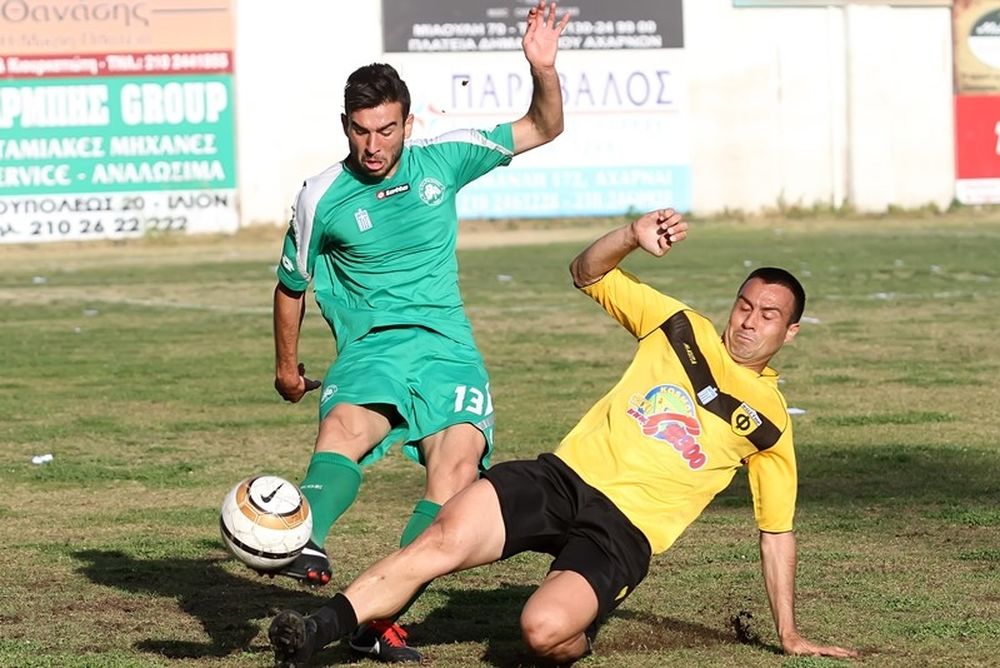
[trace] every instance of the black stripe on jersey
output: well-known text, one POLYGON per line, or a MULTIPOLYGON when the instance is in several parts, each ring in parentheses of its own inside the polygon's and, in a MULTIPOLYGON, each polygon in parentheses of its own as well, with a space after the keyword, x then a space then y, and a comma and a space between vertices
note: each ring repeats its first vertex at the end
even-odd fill
POLYGON ((744 436, 759 450, 764 450, 775 445, 781 436, 781 430, 765 416, 738 399, 720 390, 709 366, 696 341, 693 328, 685 312, 681 311, 668 318, 660 327, 684 368, 697 396, 697 401, 710 412, 729 423, 736 431, 733 420, 738 411, 743 412, 736 419, 745 419, 748 427, 754 417, 761 422, 744 436))

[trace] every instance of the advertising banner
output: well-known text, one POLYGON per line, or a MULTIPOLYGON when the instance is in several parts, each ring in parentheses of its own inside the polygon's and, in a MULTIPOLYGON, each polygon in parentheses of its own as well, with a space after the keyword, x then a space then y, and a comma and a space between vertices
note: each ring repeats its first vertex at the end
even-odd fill
MULTIPOLYGON (((453 0, 430 3, 407 0, 383 0, 383 35, 385 52, 498 51, 520 51, 528 10, 538 3, 534 0, 453 0)), ((623 0, 611 3, 604 0, 577 0, 571 4, 559 5, 560 17, 564 11, 571 15, 571 21, 561 39, 560 50, 681 48, 683 43, 682 4, 680 0, 623 0)))
MULTIPOLYGON (((733 7, 795 7, 836 6, 852 5, 885 6, 952 6, 952 0, 733 0, 733 7)), ((964 0, 954 0, 956 4, 964 0)))
POLYGON ((955 83, 956 199, 963 204, 989 204, 1000 203, 1000 0, 956 0, 953 9, 953 20, 955 83))
MULTIPOLYGON (((691 186, 681 0, 623 0, 613 4, 593 2, 594 16, 584 13, 591 6, 579 3, 569 28, 577 21, 655 21, 657 30, 676 46, 651 49, 594 49, 581 47, 560 52, 557 61, 566 116, 565 130, 554 142, 516 157, 510 166, 493 171, 465 187, 457 199, 460 218, 488 218, 617 215, 669 206, 690 210, 691 186), (667 15, 677 17, 668 25, 659 22, 667 15)), ((414 137, 432 137, 457 128, 487 128, 522 117, 530 105, 532 83, 527 62, 520 53, 501 51, 469 53, 460 58, 450 54, 414 50, 387 56, 410 86, 415 118, 414 137)), ((443 26, 442 20, 471 23, 482 20, 486 7, 505 3, 439 2, 421 21, 443 26)), ((509 2, 501 8, 521 22, 515 42, 519 51, 524 16, 533 2, 509 2)), ((382 0, 386 16, 396 4, 412 11, 423 4, 394 0, 382 0)), ((414 18, 410 25, 423 25, 414 18)))
POLYGON ((233 21, 231 0, 208 2, 147 0, 140 2, 33 2, 29 0, 7 0, 0 8, 0 243, 132 237, 159 231, 208 232, 233 230, 237 227, 233 81, 233 21))

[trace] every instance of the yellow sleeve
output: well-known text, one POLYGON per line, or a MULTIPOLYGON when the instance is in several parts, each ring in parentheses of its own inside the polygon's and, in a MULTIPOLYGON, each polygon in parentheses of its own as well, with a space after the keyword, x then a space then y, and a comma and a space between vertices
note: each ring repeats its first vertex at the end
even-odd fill
POLYGON ((679 311, 689 309, 685 304, 662 293, 643 283, 634 276, 618 268, 614 268, 598 281, 579 289, 589 296, 638 339, 642 339, 657 328, 669 317, 679 311))
POLYGON ((753 454, 747 459, 748 475, 757 526, 762 531, 776 533, 792 531, 797 491, 797 473, 791 426, 790 422, 776 445, 766 450, 753 454))

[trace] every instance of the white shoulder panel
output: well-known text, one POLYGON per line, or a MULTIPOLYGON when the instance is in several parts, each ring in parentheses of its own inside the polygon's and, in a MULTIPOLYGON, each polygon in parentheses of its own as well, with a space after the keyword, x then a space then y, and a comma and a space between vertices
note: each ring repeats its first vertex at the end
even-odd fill
POLYGON ((512 152, 503 146, 488 139, 482 132, 471 129, 456 129, 434 138, 410 140, 407 144, 413 147, 425 147, 437 144, 453 142, 466 143, 477 145, 500 153, 507 156, 513 156, 512 152))
POLYGON ((326 193, 330 186, 343 171, 343 165, 339 162, 332 165, 322 172, 307 179, 299 193, 295 208, 293 222, 297 243, 297 268, 305 280, 312 280, 308 270, 308 257, 313 230, 316 210, 321 199, 326 193))

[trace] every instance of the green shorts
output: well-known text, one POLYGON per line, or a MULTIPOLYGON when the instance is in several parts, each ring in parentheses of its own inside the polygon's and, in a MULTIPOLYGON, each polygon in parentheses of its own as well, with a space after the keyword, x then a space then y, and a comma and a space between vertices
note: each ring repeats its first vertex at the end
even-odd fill
POLYGON ((377 329, 346 345, 328 371, 324 380, 319 406, 320 420, 324 419, 335 404, 346 403, 357 405, 388 404, 395 407, 402 419, 381 442, 360 460, 360 466, 368 466, 382 458, 393 444, 401 442, 404 455, 419 463, 424 463, 418 441, 454 424, 471 423, 483 433, 487 444, 479 464, 482 470, 488 467, 493 447, 494 419, 492 399, 489 393, 489 380, 482 357, 473 344, 462 344, 429 329, 415 326, 377 329))

